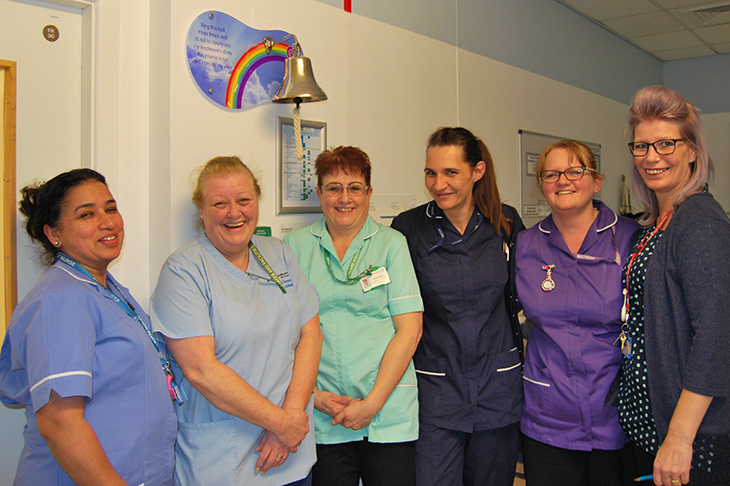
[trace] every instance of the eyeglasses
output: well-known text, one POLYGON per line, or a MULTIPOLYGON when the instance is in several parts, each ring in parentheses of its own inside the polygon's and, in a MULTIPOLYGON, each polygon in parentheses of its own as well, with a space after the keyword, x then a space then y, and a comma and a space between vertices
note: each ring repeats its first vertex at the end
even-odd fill
POLYGON ((652 143, 644 142, 634 142, 628 143, 629 149, 633 156, 642 156, 647 155, 650 146, 653 146, 657 154, 662 155, 670 155, 674 153, 676 149, 676 143, 681 142, 685 142, 687 138, 681 138, 677 139, 669 139, 659 140, 652 143))
POLYGON ((350 197, 358 197, 364 195, 369 190, 370 186, 357 182, 353 182, 345 186, 339 183, 334 182, 324 186, 320 186, 325 195, 333 197, 338 197, 342 195, 345 187, 350 197))
POLYGON ((583 166, 581 167, 573 167, 563 171, 543 171, 540 175, 540 180, 544 183, 557 183, 561 175, 564 175, 567 180, 574 181, 582 179, 586 171, 596 172, 594 170, 588 167, 583 166))

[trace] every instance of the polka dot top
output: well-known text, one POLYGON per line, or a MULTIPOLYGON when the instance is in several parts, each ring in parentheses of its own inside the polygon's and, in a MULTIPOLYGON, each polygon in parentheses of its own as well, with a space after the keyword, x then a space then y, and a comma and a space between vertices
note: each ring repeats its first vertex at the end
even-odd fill
MULTIPOLYGON (((658 231, 647 243, 643 250, 635 259, 631 266, 628 285, 629 299, 629 318, 624 326, 632 343, 632 356, 623 355, 622 370, 623 375, 619 392, 619 400, 618 407, 620 424, 629 439, 647 452, 656 454, 660 445, 650 404, 644 330, 644 281, 649 260, 663 231, 658 231)), ((641 235, 640 242, 655 229, 647 227, 641 235)), ((626 268, 630 259, 629 257, 624 268, 624 289, 626 286, 626 268)))
MULTIPOLYGON (((649 453, 656 455, 660 446, 651 406, 648 384, 648 372, 646 358, 643 309, 644 305, 644 283, 648 262, 663 231, 659 231, 648 242, 643 250, 636 258, 631 266, 628 289, 629 295, 629 317, 625 328, 632 342, 632 355, 628 357, 624 355, 622 361, 622 376, 618 403, 619 421, 627 437, 638 446, 649 453)), ((722 473, 730 472, 730 437, 697 437, 693 444, 692 473, 692 484, 730 484, 722 473), (716 482, 718 476, 713 474, 718 469, 722 476, 720 483, 716 482)), ((641 235, 640 242, 655 228, 647 228, 641 235)), ((626 270, 630 257, 623 268, 624 288, 626 285, 626 270)))

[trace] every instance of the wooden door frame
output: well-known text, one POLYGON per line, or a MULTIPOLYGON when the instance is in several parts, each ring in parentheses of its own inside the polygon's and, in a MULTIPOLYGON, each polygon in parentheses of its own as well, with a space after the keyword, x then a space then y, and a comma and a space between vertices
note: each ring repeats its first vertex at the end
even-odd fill
POLYGON ((4 199, 3 203, 4 226, 3 230, 4 246, 4 252, 2 266, 4 271, 5 291, 3 298, 5 322, 2 331, 9 325, 12 313, 17 304, 17 262, 16 233, 16 128, 17 63, 13 61, 0 60, 0 70, 4 71, 4 81, 3 100, 4 116, 2 117, 4 144, 3 172, 4 199))

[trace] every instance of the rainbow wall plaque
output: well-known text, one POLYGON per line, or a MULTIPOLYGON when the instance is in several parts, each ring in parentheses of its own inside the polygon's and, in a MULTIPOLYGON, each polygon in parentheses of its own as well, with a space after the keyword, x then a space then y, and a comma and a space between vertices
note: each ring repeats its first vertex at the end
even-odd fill
POLYGON ((290 39, 284 43, 278 42, 267 52, 263 42, 263 37, 272 37, 276 43, 286 36, 288 32, 275 30, 260 30, 249 27, 227 14, 216 11, 208 11, 198 16, 190 27, 187 40, 187 59, 192 76, 201 91, 213 102, 226 108, 234 110, 243 110, 251 108, 262 103, 268 103, 279 90, 284 76, 284 62, 287 57, 294 55, 292 45, 294 40, 290 39))

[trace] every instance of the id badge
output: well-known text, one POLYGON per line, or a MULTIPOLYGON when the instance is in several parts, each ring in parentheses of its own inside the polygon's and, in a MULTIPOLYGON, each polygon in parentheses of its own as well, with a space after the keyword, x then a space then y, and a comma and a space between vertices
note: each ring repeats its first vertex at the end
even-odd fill
POLYGON ((391 283, 389 276, 385 267, 384 266, 373 270, 371 274, 363 276, 360 280, 360 283, 365 293, 375 288, 391 283))

